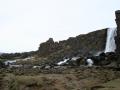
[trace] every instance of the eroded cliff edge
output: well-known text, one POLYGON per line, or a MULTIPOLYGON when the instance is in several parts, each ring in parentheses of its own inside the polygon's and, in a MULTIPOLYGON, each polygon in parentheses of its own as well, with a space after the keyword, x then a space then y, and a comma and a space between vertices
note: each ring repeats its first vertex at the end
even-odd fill
POLYGON ((75 37, 70 37, 69 39, 62 41, 56 42, 52 39, 54 38, 51 38, 47 41, 43 43, 41 43, 37 52, 38 52, 38 56, 42 56, 40 57, 51 55, 49 54, 55 53, 62 52, 58 54, 62 54, 70 56, 74 54, 79 54, 84 56, 85 55, 92 54, 96 54, 101 51, 104 51, 106 42, 107 31, 107 27, 106 29, 99 30, 92 32, 91 32, 87 34, 80 35, 75 37))

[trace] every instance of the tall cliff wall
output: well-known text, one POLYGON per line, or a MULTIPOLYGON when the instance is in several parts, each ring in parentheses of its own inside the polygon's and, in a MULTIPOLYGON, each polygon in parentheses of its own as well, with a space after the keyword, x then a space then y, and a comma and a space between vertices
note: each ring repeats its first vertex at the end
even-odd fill
POLYGON ((104 30, 99 30, 92 32, 91 32, 87 34, 81 35, 75 37, 71 37, 68 39, 63 41, 57 42, 53 42, 55 41, 51 38, 47 41, 43 43, 41 43, 38 51, 40 57, 41 56, 47 56, 53 53, 57 53, 61 51, 63 52, 58 54, 63 54, 64 51, 64 55, 67 54, 72 55, 70 54, 77 53, 77 52, 81 55, 83 55, 94 54, 100 51, 104 51, 106 42, 107 29, 102 29, 104 30))
POLYGON ((116 18, 117 30, 116 45, 117 45, 116 51, 119 55, 120 53, 120 10, 118 10, 115 12, 116 18))

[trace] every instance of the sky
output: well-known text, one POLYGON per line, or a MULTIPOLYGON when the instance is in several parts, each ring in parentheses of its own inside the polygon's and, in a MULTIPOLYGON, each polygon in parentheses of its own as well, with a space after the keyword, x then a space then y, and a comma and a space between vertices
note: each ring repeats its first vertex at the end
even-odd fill
POLYGON ((80 34, 86 34, 86 33, 105 28, 112 27, 116 27, 115 18, 115 11, 120 9, 120 0, 0 0, 0 52, 10 52, 8 53, 16 52, 20 52, 33 51, 37 50, 40 44, 40 43, 44 42, 50 38, 52 37, 55 41, 57 41, 67 39, 70 37, 74 37, 80 34))

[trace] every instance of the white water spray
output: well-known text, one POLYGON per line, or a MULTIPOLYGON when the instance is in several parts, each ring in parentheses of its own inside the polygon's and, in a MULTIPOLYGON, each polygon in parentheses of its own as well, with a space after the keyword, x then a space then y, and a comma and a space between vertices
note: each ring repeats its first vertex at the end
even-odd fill
POLYGON ((107 38, 105 50, 105 54, 107 52, 115 52, 116 46, 115 40, 115 36, 117 36, 117 29, 115 28, 108 28, 107 31, 107 38))
POLYGON ((64 59, 64 60, 57 63, 57 65, 61 65, 66 63, 69 59, 68 57, 68 59, 64 59))
POLYGON ((87 63, 90 68, 94 63, 92 59, 87 59, 87 63))

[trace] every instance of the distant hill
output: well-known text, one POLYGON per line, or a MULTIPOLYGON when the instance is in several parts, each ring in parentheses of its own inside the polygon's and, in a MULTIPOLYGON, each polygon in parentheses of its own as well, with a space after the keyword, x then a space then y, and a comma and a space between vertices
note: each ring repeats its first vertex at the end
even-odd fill
POLYGON ((2 52, 0 52, 0 55, 4 53, 2 52))

